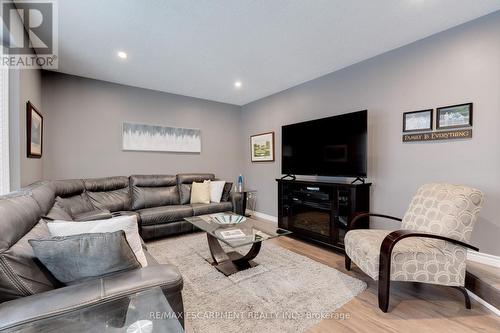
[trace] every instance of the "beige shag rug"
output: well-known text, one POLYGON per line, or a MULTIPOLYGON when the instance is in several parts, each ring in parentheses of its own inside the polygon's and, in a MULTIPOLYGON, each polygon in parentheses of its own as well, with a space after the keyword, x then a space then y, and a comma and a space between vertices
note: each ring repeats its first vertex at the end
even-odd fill
MULTIPOLYGON (((202 333, 291 332, 302 332, 324 319, 335 318, 335 310, 352 299, 366 288, 366 284, 362 281, 340 272, 332 268, 268 242, 264 242, 260 252, 254 260, 259 266, 226 277, 208 263, 205 259, 210 257, 205 233, 197 233, 154 241, 147 244, 150 253, 161 263, 172 263, 178 267, 184 278, 184 288, 183 293, 186 322, 190 332, 202 333)), ((247 248, 237 250, 243 253, 247 248)))

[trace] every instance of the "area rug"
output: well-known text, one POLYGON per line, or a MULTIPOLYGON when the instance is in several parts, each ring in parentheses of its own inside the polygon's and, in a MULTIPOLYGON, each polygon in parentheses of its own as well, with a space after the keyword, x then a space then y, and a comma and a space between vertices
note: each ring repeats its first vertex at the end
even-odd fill
MULTIPOLYGON (((352 299, 366 288, 366 284, 362 281, 349 276, 334 269, 269 242, 263 242, 261 250, 255 261, 260 265, 227 277, 210 265, 205 259, 210 257, 207 241, 204 233, 196 233, 151 242, 147 244, 150 253, 161 263, 172 263, 178 267, 184 278, 184 288, 183 293, 185 312, 185 319, 190 332, 218 333, 223 332, 257 332, 262 333, 273 332, 302 332, 324 319, 336 318, 335 310, 352 299)), ((242 254, 248 248, 240 248, 242 254)))

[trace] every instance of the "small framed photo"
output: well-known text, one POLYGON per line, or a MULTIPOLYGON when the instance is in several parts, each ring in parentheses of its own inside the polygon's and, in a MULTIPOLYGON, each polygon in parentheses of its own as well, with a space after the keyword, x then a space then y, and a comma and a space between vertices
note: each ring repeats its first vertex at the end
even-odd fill
POLYGON ((274 161, 275 157, 274 146, 274 132, 269 132, 267 133, 258 134, 250 137, 251 153, 251 162, 270 162, 274 161))
POLYGON ((403 132, 412 132, 421 131, 432 130, 433 124, 433 109, 429 109, 425 110, 408 112, 403 113, 403 132))
POLYGON ((472 126, 473 122, 473 103, 462 104, 456 105, 437 108, 437 120, 436 125, 438 129, 459 128, 472 126))
POLYGON ((42 158, 43 138, 43 117, 28 100, 26 109, 27 111, 27 158, 42 158))

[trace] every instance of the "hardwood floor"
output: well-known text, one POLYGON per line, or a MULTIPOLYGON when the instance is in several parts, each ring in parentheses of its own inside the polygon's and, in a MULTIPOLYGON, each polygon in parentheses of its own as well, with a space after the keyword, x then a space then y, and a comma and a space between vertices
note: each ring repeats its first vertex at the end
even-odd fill
MULTIPOLYGON (((280 237, 270 241, 292 251, 310 258, 367 282, 368 288, 354 299, 340 308, 335 312, 350 316, 346 319, 332 319, 324 320, 310 329, 307 333, 344 332, 449 332, 457 333, 468 332, 500 332, 500 318, 472 299, 472 310, 465 309, 463 294, 451 288, 439 286, 395 282, 391 283, 391 299, 388 313, 384 313, 378 308, 377 295, 377 283, 361 272, 354 264, 350 273, 344 269, 344 257, 330 250, 289 237, 280 237)), ((335 292, 335 286, 332 286, 332 292, 335 292)))

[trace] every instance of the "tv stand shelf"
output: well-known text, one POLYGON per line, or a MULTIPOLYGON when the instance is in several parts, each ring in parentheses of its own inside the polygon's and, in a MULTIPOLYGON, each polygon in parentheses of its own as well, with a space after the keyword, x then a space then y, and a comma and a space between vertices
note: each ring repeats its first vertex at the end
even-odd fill
MULTIPOLYGON (((355 212, 369 212, 369 195, 371 183, 350 183, 319 181, 295 180, 275 179, 278 183, 278 227, 293 231, 296 236, 325 245, 344 253, 344 236, 348 230, 351 218, 355 212)), ((362 228, 368 228, 370 219, 366 218, 358 226, 362 228)))

